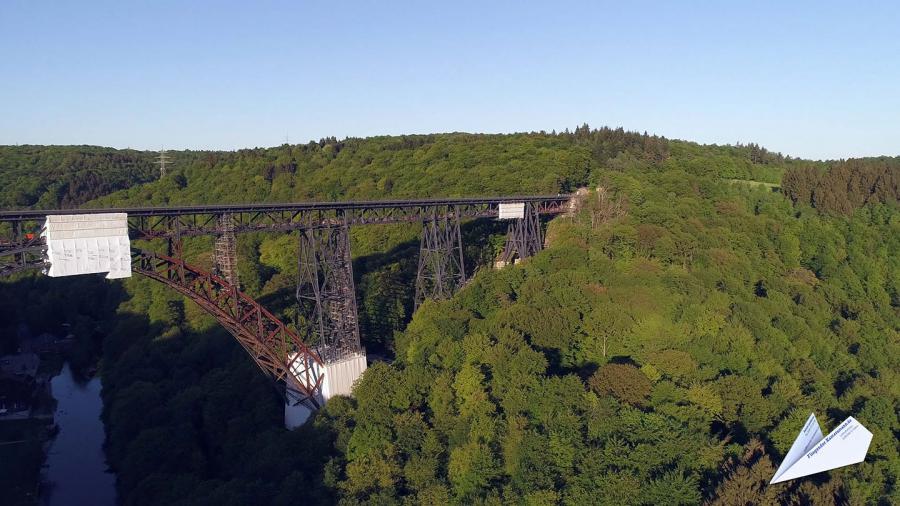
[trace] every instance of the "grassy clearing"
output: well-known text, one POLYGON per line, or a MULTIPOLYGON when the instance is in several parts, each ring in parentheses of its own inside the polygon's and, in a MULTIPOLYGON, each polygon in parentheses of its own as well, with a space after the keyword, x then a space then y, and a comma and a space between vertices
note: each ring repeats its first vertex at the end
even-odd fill
POLYGON ((756 187, 764 187, 772 189, 776 189, 781 188, 779 184, 751 180, 733 179, 727 179, 725 180, 734 183, 743 184, 756 187))

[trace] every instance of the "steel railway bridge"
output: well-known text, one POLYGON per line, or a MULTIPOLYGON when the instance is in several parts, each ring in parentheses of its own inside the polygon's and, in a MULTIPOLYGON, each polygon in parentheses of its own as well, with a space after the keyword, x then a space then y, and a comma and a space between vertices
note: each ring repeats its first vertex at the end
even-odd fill
POLYGON ((543 246, 540 216, 564 213, 573 207, 572 195, 557 195, 407 200, 125 208, 0 211, 0 278, 27 269, 46 269, 46 246, 39 232, 47 216, 101 213, 127 213, 128 237, 142 248, 132 248, 132 271, 165 284, 189 298, 218 320, 280 389, 287 400, 315 410, 322 401, 323 378, 329 366, 352 356, 362 356, 348 232, 351 226, 405 223, 422 225, 416 285, 415 305, 427 300, 448 298, 466 282, 460 221, 469 219, 497 218, 501 204, 525 204, 521 217, 510 220, 506 244, 499 260, 506 263, 535 255, 543 246), (235 234, 250 232, 281 232, 299 230, 298 258, 299 274, 296 297, 307 328, 302 336, 240 290, 236 266, 235 234), (215 236, 212 273, 186 263, 182 255, 182 239, 202 235, 215 236))

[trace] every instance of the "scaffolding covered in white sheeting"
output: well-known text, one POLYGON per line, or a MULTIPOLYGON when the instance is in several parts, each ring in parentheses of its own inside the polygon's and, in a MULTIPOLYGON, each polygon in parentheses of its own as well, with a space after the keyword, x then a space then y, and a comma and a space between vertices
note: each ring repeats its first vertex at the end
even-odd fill
POLYGON ((105 213, 99 214, 48 215, 42 232, 47 246, 47 259, 50 265, 47 276, 57 277, 107 272, 107 279, 127 278, 131 276, 131 264, 130 241, 128 236, 127 213, 105 213))
MULTIPOLYGON (((319 406, 324 405, 327 400, 338 395, 351 396, 356 381, 360 378, 367 368, 366 354, 362 351, 343 358, 337 361, 321 365, 314 363, 310 364, 313 378, 324 376, 315 400, 319 406)), ((288 389, 285 407, 285 426, 290 430, 305 423, 314 410, 307 405, 299 402, 298 395, 288 389)), ((303 371, 295 365, 291 367, 291 371, 300 381, 304 381, 303 371)), ((289 356, 289 363, 293 363, 297 356, 295 352, 289 356)))
POLYGON ((498 219, 502 220, 515 219, 524 219, 525 202, 501 202, 498 206, 498 219))

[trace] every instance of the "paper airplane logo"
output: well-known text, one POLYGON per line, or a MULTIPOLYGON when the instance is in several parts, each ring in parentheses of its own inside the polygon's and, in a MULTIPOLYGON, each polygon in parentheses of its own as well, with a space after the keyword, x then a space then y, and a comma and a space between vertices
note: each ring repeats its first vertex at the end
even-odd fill
POLYGON ((770 483, 773 484, 861 462, 864 460, 873 435, 853 417, 849 417, 828 435, 824 436, 814 414, 811 414, 770 483))

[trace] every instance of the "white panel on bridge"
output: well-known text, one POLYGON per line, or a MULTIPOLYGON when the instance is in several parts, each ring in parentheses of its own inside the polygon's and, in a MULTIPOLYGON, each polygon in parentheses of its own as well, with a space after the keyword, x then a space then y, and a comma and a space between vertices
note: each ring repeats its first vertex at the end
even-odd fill
POLYGON ((525 204, 524 202, 512 203, 505 203, 499 203, 498 212, 498 219, 502 220, 507 219, 520 219, 524 218, 524 212, 525 204))
POLYGON ((48 215, 42 233, 47 245, 47 259, 50 264, 48 276, 57 277, 107 272, 107 279, 127 278, 131 276, 131 258, 126 213, 104 213, 98 214, 48 215))

